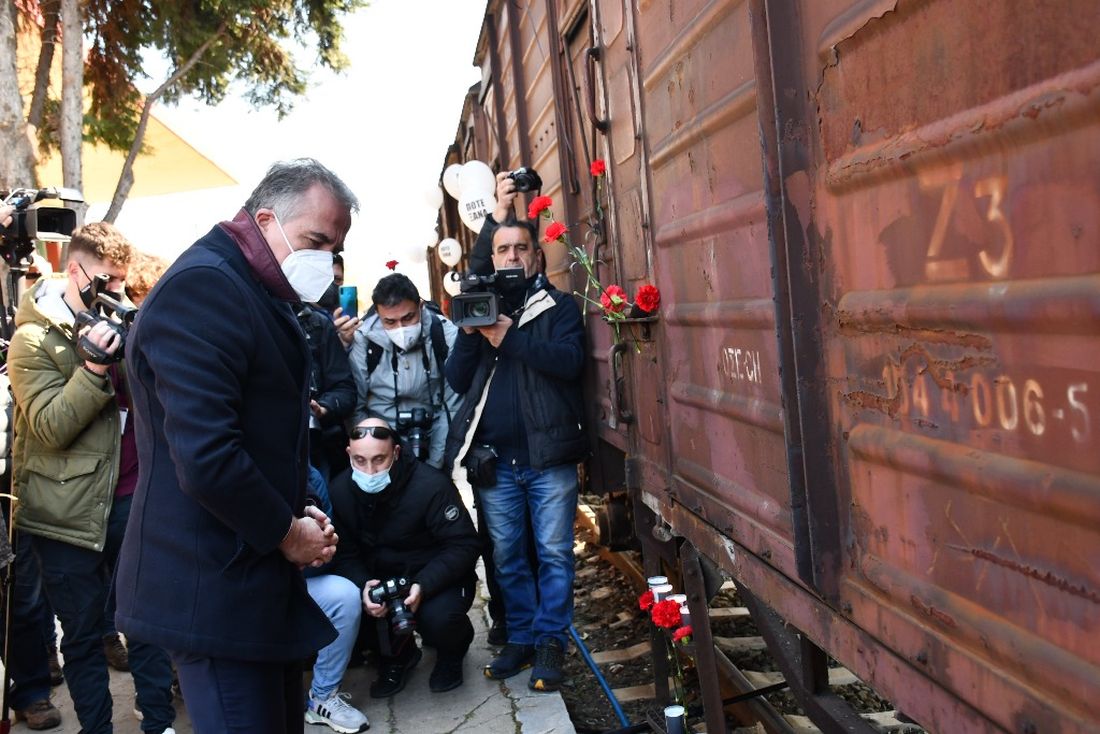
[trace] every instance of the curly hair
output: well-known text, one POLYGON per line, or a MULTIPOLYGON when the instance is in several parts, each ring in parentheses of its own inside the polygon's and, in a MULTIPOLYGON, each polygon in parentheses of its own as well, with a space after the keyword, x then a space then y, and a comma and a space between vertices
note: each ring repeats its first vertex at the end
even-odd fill
POLYGON ((133 258, 134 248, 128 239, 112 224, 105 222, 96 222, 84 225, 73 232, 69 246, 69 254, 84 253, 95 259, 112 263, 119 266, 128 266, 133 258))
POLYGON ((134 304, 139 306, 169 266, 169 262, 165 259, 135 250, 126 278, 126 295, 134 304))

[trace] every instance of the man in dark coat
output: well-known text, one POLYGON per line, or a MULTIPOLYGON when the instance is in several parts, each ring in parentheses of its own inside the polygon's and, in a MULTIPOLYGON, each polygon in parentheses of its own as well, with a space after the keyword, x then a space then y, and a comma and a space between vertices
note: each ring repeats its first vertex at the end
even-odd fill
POLYGON ((161 645, 172 655, 196 733, 303 731, 300 661, 335 638, 335 631, 309 595, 300 568, 329 561, 337 540, 329 519, 318 508, 305 506, 309 364, 307 344, 291 303, 317 301, 332 280, 331 253, 342 248, 358 200, 334 174, 316 161, 305 159, 273 165, 234 220, 220 223, 179 258, 150 293, 129 335, 126 352, 136 422, 140 475, 116 576, 118 628, 131 638, 161 645))
POLYGON ((363 608, 372 618, 362 632, 370 645, 381 650, 379 677, 371 686, 371 697, 382 698, 394 695, 404 687, 406 673, 419 662, 421 654, 411 634, 401 632, 393 614, 395 599, 414 615, 415 626, 425 644, 436 649, 437 659, 428 683, 434 693, 453 689, 463 683, 462 662, 475 633, 467 614, 472 604, 475 581, 474 569, 480 545, 475 528, 454 484, 441 472, 415 458, 398 443, 397 435, 383 419, 367 418, 352 430, 348 451, 352 467, 330 485, 333 520, 342 539, 330 571, 347 579, 361 591, 363 608), (404 578, 409 588, 378 600, 369 595, 376 586, 404 578))

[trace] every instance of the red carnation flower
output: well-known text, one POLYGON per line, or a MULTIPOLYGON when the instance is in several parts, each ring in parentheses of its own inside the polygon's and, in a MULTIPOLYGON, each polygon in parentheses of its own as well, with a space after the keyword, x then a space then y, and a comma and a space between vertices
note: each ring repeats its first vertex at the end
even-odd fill
POLYGON ((398 264, 398 260, 390 260, 385 263, 386 267, 392 271, 396 271, 395 270, 398 264))
POLYGON ((674 632, 672 638, 673 642, 682 642, 685 644, 691 640, 693 633, 693 628, 689 625, 681 627, 674 632))
POLYGON ((536 196, 530 203, 528 209, 528 219, 534 219, 540 216, 544 211, 549 210, 553 203, 552 198, 548 196, 536 196))
POLYGON ((652 590, 646 590, 638 599, 639 608, 643 611, 649 611, 653 606, 655 602, 652 590))
POLYGON ((555 221, 548 226, 543 237, 543 242, 548 244, 563 238, 567 231, 567 228, 564 224, 555 221))
POLYGON ((615 313, 622 313, 628 303, 625 292, 619 285, 611 285, 604 290, 600 297, 600 301, 603 308, 606 312, 615 313))
POLYGON ((606 172, 606 165, 604 159, 595 159, 590 166, 590 171, 591 175, 596 177, 601 176, 606 172))
POLYGON ((635 302, 639 309, 647 313, 652 313, 658 309, 660 304, 660 293, 657 287, 647 284, 640 287, 637 292, 635 302))
POLYGON ((682 619, 679 602, 667 599, 656 603, 651 610, 651 617, 654 624, 663 628, 670 629, 680 626, 682 619))

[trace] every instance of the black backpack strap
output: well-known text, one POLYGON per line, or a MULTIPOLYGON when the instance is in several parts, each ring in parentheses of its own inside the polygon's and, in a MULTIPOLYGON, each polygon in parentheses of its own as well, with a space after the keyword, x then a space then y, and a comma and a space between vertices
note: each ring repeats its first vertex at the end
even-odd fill
POLYGON ((367 338, 367 377, 369 378, 380 361, 383 351, 382 347, 367 338))
POLYGON ((448 425, 451 421, 451 415, 445 399, 445 372, 444 368, 448 354, 448 348, 441 318, 434 312, 434 308, 430 310, 431 323, 429 329, 429 336, 439 373, 440 385, 440 402, 447 416, 448 425))

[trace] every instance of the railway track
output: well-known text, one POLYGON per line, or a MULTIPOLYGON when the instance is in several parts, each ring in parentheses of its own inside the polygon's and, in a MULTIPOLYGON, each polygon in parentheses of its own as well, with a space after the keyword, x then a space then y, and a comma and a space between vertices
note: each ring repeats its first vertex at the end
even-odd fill
MULTIPOLYGON (((726 707, 726 719, 731 731, 741 734, 756 732, 808 734, 821 731, 799 707, 792 694, 774 690, 766 695, 749 697, 753 692, 781 687, 785 679, 768 652, 766 641, 758 632, 749 609, 740 603, 734 582, 726 581, 710 605, 709 615, 723 700, 743 699, 726 707)), ((636 639, 600 648, 590 647, 592 657, 611 686, 623 709, 634 713, 631 722, 643 715, 655 731, 664 731, 652 667, 653 646, 647 634, 635 635, 636 639), (649 671, 649 681, 637 682, 639 670, 649 671)), ((599 544, 600 533, 594 508, 581 504, 577 514, 577 539, 586 561, 578 571, 578 587, 589 587, 593 581, 603 584, 582 595, 589 599, 604 598, 612 592, 609 580, 612 567, 621 576, 634 599, 647 588, 646 576, 634 553, 612 551, 599 544)), ((828 683, 832 691, 852 704, 854 710, 877 731, 919 734, 925 731, 906 720, 852 672, 836 663, 828 670, 828 683)), ((625 627, 638 618, 637 606, 619 602, 621 609, 612 621, 582 622, 583 612, 578 610, 578 629, 583 636, 602 625, 610 628, 625 627)), ((705 731, 701 711, 688 719, 693 731, 705 731)), ((579 732, 599 730, 576 721, 579 732)), ((690 702, 692 680, 685 680, 690 702)))

